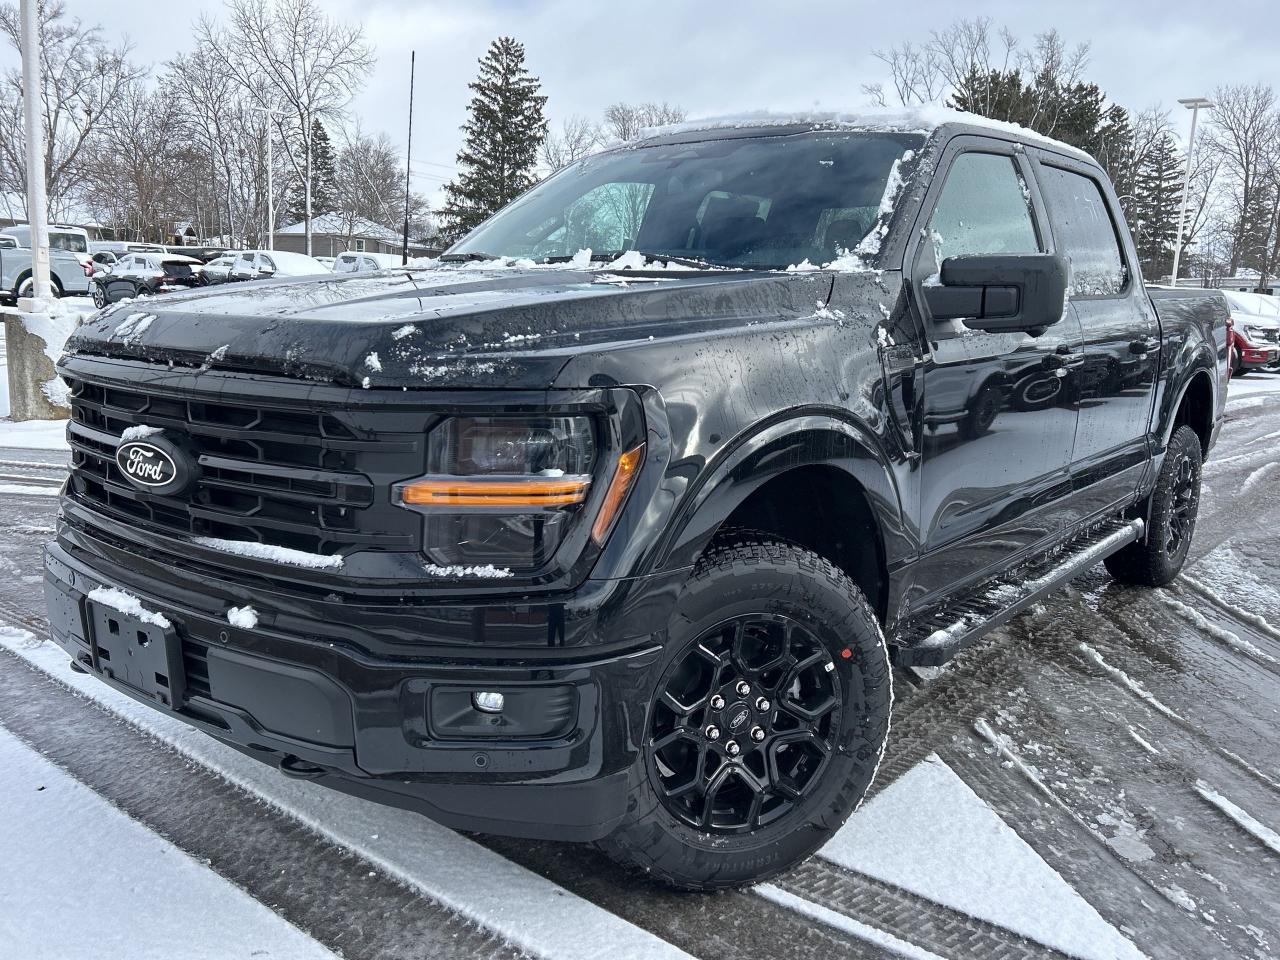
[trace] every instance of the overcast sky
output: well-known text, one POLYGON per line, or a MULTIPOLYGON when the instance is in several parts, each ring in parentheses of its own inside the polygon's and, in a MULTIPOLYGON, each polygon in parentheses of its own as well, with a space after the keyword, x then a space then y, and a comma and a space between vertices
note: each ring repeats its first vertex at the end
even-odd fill
MULTIPOLYGON (((594 4, 580 0, 358 0, 319 0, 335 18, 360 22, 377 53, 377 66, 365 89, 352 101, 352 112, 366 131, 385 131, 400 145, 405 141, 409 50, 417 51, 414 164, 415 188, 430 196, 451 173, 476 62, 494 37, 506 33, 525 43, 530 70, 541 78, 552 122, 571 114, 597 115, 611 101, 665 100, 685 106, 693 116, 765 108, 855 109, 866 104, 860 84, 885 78, 870 49, 927 38, 930 27, 980 13, 1009 28, 1028 45, 1037 32, 1056 26, 1070 44, 1087 41, 1092 49, 1088 76, 1116 101, 1135 110, 1159 103, 1177 109, 1177 98, 1208 94, 1216 84, 1264 82, 1280 87, 1280 49, 1275 0, 1224 0, 1215 4, 1185 0, 1045 0, 964 5, 938 0, 810 2, 779 0, 594 4)), ((183 24, 203 11, 218 16, 219 2, 180 4, 150 0, 66 0, 68 11, 88 23, 100 23, 109 39, 128 35, 139 63, 159 63, 192 46, 183 24)), ((0 56, 9 64, 16 58, 8 48, 0 56)))

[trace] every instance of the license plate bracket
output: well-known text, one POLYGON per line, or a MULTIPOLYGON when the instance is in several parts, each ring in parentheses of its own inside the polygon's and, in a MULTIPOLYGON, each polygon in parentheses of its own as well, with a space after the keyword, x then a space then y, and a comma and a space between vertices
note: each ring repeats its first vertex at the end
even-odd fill
POLYGON ((174 628, 160 626, 92 601, 88 601, 89 624, 93 650, 93 665, 102 675, 125 685, 170 709, 175 709, 182 704, 185 682, 180 642, 174 628))

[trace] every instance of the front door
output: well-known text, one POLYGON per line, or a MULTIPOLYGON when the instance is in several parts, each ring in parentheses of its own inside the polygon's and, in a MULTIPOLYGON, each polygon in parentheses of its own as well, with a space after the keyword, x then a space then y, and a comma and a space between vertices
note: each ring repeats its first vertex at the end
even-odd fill
POLYGON ((990 333, 971 330, 960 321, 936 321, 927 315, 922 286, 935 281, 943 259, 968 254, 1034 253, 1047 251, 1042 212, 1024 158, 1008 144, 968 136, 950 144, 941 167, 946 175, 932 200, 926 198, 927 223, 913 262, 911 281, 929 349, 924 370, 919 506, 921 553, 911 580, 911 607, 927 606, 944 594, 994 574, 1033 547, 1054 538, 1064 525, 1070 490, 1069 466, 1076 427, 1075 378, 1082 362, 1080 329, 1070 310, 1044 317, 1044 333, 990 333))
POLYGON ((1072 460, 1074 499, 1080 520, 1104 512, 1131 498, 1150 459, 1148 444, 1160 354, 1160 331, 1155 313, 1132 268, 1133 260, 1118 223, 1114 199, 1088 167, 1041 154, 1034 170, 1050 215, 1057 250, 1070 260, 1069 297, 1084 334, 1084 363, 1079 381, 1080 411, 1072 460))

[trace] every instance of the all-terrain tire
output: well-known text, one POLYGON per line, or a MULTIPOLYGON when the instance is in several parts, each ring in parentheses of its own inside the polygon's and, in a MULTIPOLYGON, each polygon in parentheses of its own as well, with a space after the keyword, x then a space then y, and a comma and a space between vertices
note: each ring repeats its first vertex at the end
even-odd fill
POLYGON ((1198 436, 1191 427, 1184 425, 1177 428, 1172 435, 1156 484, 1148 504, 1148 526, 1145 538, 1127 546, 1105 559, 1105 565, 1112 576, 1121 582, 1154 587, 1166 585, 1174 580, 1184 565, 1194 531, 1198 511, 1203 453, 1198 436))
POLYGON ((689 890, 707 891, 757 882, 791 867, 810 856, 834 834, 861 802, 872 782, 887 742, 892 700, 892 677, 885 641, 878 618, 853 580, 827 560, 797 545, 754 532, 738 532, 718 540, 700 560, 683 589, 670 625, 663 660, 653 675, 664 679, 678 661, 728 621, 758 615, 796 623, 819 651, 826 677, 833 677, 840 704, 838 725, 832 721, 833 748, 801 798, 779 818, 747 832, 728 833, 699 829, 674 814, 660 798, 650 755, 653 739, 650 732, 664 680, 659 680, 647 710, 641 755, 632 771, 628 808, 623 822, 597 845, 614 860, 672 886, 689 890))

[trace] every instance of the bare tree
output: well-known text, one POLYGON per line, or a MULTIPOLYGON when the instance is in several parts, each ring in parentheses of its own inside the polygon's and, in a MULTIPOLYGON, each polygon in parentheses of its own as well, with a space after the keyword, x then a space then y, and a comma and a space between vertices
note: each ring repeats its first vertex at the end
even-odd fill
POLYGON ((1228 191, 1227 200, 1234 223, 1230 271, 1233 275, 1242 264, 1252 239, 1266 230, 1260 206, 1264 200, 1268 167, 1274 164, 1280 130, 1275 89, 1262 84, 1219 87, 1213 94, 1214 103, 1205 143, 1219 160, 1228 191))
POLYGON ((558 131, 549 132, 540 149, 542 162, 549 172, 554 172, 596 151, 602 144, 604 134, 599 126, 582 116, 574 115, 562 121, 558 131))
MULTIPOLYGON (((346 135, 339 151, 335 188, 337 203, 336 217, 346 229, 349 241, 365 222, 387 227, 400 224, 404 213, 405 191, 405 174, 400 151, 385 133, 372 136, 363 134, 358 126, 346 135)), ((430 221, 428 202, 420 194, 410 192, 410 229, 422 233, 430 221)))
MULTIPOLYGON (((61 0, 49 0, 38 7, 41 48, 43 117, 44 121, 46 184, 50 212, 56 219, 66 214, 80 190, 79 168, 86 145, 103 123, 104 108, 145 73, 127 60, 131 49, 125 44, 109 48, 97 27, 87 27, 77 18, 68 18, 61 0)), ((0 79, 0 191, 21 195, 24 214, 26 181, 25 138, 21 100, 21 72, 13 67, 0 79)), ((19 15, 15 4, 0 5, 0 31, 16 51, 21 51, 19 15)))
POLYGON ((665 102, 659 103, 648 102, 639 104, 616 103, 606 108, 604 116, 604 133, 613 140, 626 142, 635 139, 647 128, 682 122, 687 118, 687 111, 679 106, 669 104, 665 102))
POLYGON ((337 118, 373 65, 373 55, 360 27, 345 26, 330 19, 313 0, 230 0, 226 28, 205 17, 197 24, 197 38, 228 66, 246 95, 260 105, 279 111, 272 114, 291 167, 304 189, 304 227, 306 252, 312 252, 312 183, 314 163, 313 127, 318 120, 337 118))
MULTIPOLYGON (((904 106, 921 105, 934 102, 940 97, 945 85, 943 69, 933 42, 920 45, 907 42, 885 50, 873 50, 873 55, 888 66, 896 102, 904 106)), ((882 83, 863 84, 863 92, 870 96, 879 106, 888 106, 887 96, 882 83)))

